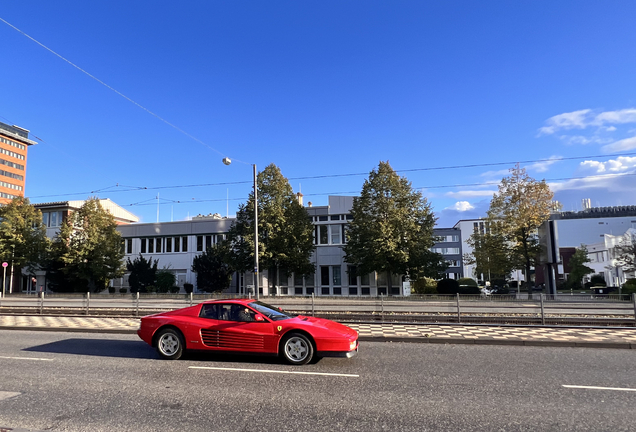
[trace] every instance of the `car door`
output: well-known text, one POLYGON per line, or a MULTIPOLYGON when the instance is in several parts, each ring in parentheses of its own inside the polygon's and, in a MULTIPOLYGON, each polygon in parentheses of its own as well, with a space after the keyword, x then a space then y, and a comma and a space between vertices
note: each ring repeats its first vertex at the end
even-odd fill
POLYGON ((218 350, 242 352, 277 353, 273 324, 266 319, 262 321, 256 321, 256 312, 242 304, 228 303, 217 303, 212 305, 204 305, 201 312, 201 317, 210 321, 209 325, 202 327, 201 334, 203 344, 207 347, 218 350), (205 306, 213 306, 217 308, 209 312, 210 318, 203 317, 205 306), (249 320, 240 315, 241 310, 249 311, 248 315, 254 319, 249 320))

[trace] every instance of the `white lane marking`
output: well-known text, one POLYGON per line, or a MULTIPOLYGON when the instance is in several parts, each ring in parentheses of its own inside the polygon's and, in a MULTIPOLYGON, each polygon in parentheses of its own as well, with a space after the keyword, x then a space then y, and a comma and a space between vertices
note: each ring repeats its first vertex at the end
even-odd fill
POLYGON ((16 392, 12 392, 0 391, 0 400, 8 399, 19 395, 22 393, 16 392))
POLYGON ((621 388, 605 387, 589 386, 567 385, 562 385, 563 387, 570 388, 586 389, 603 390, 624 391, 629 391, 636 392, 636 388, 621 388))
POLYGON ((55 359, 45 358, 38 358, 18 357, 14 357, 4 356, 0 356, 0 359, 6 359, 23 360, 42 361, 52 361, 55 359))
POLYGON ((190 369, 222 370, 225 371, 240 371, 247 372, 268 373, 291 374, 311 375, 326 376, 349 377, 360 377, 356 374, 344 374, 328 373, 310 372, 292 371, 270 370, 253 369, 233 368, 211 367, 203 367, 189 366, 190 369))

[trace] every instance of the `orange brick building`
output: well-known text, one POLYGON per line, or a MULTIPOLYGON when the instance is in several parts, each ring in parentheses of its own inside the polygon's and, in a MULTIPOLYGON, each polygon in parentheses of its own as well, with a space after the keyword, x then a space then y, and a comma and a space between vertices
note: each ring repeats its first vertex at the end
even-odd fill
POLYGON ((18 196, 24 196, 26 173, 27 155, 28 147, 37 143, 29 139, 29 131, 14 125, 14 127, 0 122, 0 204, 6 204, 14 198, 18 196))

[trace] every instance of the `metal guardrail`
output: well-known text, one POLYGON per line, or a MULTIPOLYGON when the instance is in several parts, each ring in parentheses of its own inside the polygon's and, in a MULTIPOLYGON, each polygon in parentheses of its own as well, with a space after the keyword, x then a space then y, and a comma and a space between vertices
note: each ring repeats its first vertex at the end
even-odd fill
MULTIPOLYGON (((296 313, 318 316, 328 316, 340 320, 347 319, 358 320, 367 319, 378 320, 432 322, 528 322, 544 325, 557 322, 618 322, 622 325, 636 325, 636 296, 600 295, 571 296, 566 294, 554 296, 535 294, 532 299, 506 295, 494 296, 433 295, 402 297, 297 297, 285 296, 267 297, 262 300, 296 313)), ((37 295, 13 294, 0 299, 0 313, 111 315, 140 316, 186 307, 206 300, 239 297, 235 295, 194 294, 81 294, 41 293, 37 295)))

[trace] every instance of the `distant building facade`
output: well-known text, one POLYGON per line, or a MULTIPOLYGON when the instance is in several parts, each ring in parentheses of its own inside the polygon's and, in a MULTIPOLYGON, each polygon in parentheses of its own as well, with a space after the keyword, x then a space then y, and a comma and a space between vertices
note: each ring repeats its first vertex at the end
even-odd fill
POLYGON ((0 122, 0 204, 6 204, 16 197, 24 195, 26 175, 27 157, 28 147, 37 143, 29 139, 29 131, 17 126, 11 126, 4 123, 0 122))

